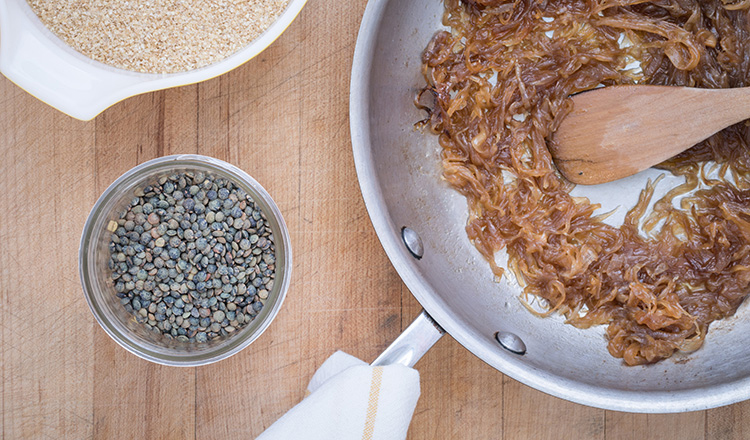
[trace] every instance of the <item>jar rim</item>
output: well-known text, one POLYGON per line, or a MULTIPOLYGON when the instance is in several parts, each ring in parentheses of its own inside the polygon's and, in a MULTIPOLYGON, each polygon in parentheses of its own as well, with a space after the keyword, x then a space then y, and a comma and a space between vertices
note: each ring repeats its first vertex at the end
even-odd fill
POLYGON ((286 224, 278 207, 263 186, 241 169, 224 161, 207 156, 192 154, 166 156, 147 161, 129 170, 109 185, 94 205, 84 225, 79 250, 79 272, 84 295, 95 318, 99 324, 112 339, 125 349, 142 358, 159 364, 173 366, 196 366, 210 364, 234 355, 259 337, 268 327, 280 310, 290 283, 292 263, 291 242, 286 224), (194 351, 179 351, 149 343, 133 334, 120 320, 107 312, 106 305, 101 303, 102 292, 93 269, 99 264, 106 264, 106 260, 93 261, 96 255, 95 247, 101 234, 106 234, 106 223, 113 218, 114 204, 130 197, 128 193, 149 179, 181 170, 190 171, 201 171, 227 178, 250 195, 265 215, 273 232, 276 249, 276 264, 274 285, 263 308, 253 321, 235 334, 210 347, 194 351))

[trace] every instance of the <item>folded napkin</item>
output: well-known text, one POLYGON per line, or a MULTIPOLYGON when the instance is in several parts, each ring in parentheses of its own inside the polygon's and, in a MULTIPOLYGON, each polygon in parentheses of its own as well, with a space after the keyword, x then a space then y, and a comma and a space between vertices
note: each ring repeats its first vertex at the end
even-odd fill
POLYGON ((400 365, 393 365, 373 367, 354 357, 340 351, 329 357, 314 375, 308 386, 309 395, 267 429, 257 440, 288 440, 292 439, 327 440, 401 440, 406 438, 407 430, 420 394, 419 375, 416 370, 400 365))

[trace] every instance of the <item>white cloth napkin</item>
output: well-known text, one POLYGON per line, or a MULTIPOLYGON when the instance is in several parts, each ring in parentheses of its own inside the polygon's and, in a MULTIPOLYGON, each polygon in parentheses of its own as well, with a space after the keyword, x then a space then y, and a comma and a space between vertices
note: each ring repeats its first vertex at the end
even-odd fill
POLYGON ((405 438, 420 393, 419 374, 416 370, 400 365, 373 367, 358 359, 339 350, 328 358, 314 375, 308 386, 309 395, 261 434, 256 440, 288 440, 292 439, 325 440, 401 440, 405 438))

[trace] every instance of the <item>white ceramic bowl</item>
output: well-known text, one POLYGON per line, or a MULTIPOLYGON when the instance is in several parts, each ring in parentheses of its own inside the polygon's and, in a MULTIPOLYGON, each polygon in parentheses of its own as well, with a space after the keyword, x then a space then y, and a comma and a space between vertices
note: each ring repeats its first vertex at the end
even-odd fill
POLYGON ((45 27, 25 0, 0 0, 0 70, 6 77, 37 98, 73 117, 83 120, 90 120, 110 106, 128 97, 147 92, 204 81, 230 71, 257 55, 272 43, 288 27, 304 6, 307 0, 290 0, 288 6, 271 26, 247 46, 225 59, 205 67, 185 72, 169 74, 154 74, 134 72, 116 68, 93 60, 74 50, 45 27))

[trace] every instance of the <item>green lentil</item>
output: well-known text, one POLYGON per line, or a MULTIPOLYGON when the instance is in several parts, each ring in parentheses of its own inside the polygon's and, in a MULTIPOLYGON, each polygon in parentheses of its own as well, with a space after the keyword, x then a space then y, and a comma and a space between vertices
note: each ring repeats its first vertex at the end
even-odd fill
POLYGON ((236 333, 256 317, 272 291, 275 274, 275 245, 270 229, 265 226, 265 215, 248 194, 226 179, 198 173, 187 172, 164 177, 136 190, 130 205, 105 227, 111 234, 109 265, 114 291, 123 307, 149 330, 186 343, 202 343, 236 333))

